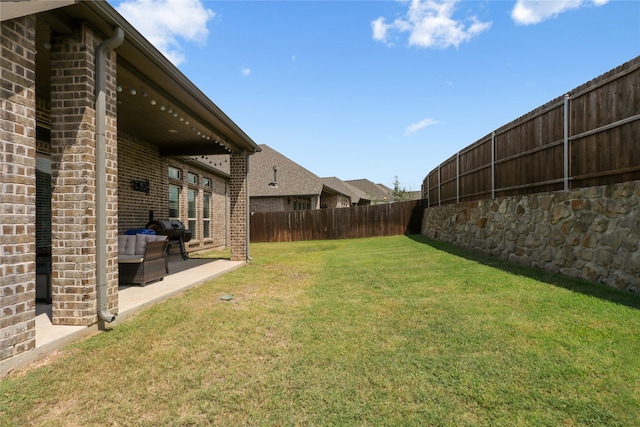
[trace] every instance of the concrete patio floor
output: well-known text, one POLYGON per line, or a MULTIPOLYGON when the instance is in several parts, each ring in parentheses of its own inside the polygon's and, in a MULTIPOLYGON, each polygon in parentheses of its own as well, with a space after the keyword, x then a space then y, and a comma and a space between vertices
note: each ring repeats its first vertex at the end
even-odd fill
MULTIPOLYGON (((109 328, 115 327, 139 311, 143 309, 211 279, 244 266, 244 262, 221 259, 191 259, 183 260, 178 256, 172 256, 169 260, 169 274, 161 281, 150 283, 143 287, 133 285, 119 287, 119 312, 114 322, 107 324, 109 328)), ((99 328, 97 324, 89 326, 64 326, 52 324, 51 305, 37 303, 36 308, 36 345, 34 349, 0 362, 0 378, 12 372, 21 370, 47 357, 63 346, 71 343, 98 332, 99 328)))

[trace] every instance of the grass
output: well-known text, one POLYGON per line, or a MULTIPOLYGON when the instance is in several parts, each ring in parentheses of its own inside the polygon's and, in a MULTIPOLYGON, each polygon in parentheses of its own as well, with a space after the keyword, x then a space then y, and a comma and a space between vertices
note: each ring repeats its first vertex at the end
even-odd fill
POLYGON ((46 365, 4 379, 0 388, 0 426, 46 425, 51 426, 321 425, 414 426, 636 426, 640 416, 640 296, 472 254, 423 237, 403 237, 252 245, 252 264, 155 306, 106 332, 64 349, 46 365), (219 299, 223 294, 234 294, 230 302, 219 299))

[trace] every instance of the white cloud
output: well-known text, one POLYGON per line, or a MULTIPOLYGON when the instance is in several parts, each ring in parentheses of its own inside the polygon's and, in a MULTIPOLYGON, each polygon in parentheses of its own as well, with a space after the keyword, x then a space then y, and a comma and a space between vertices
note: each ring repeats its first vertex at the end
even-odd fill
POLYGON ((246 67, 241 67, 241 75, 244 76, 249 76, 251 73, 251 69, 246 67))
POLYGON ((404 136, 408 136, 412 134, 425 127, 433 125, 440 123, 439 122, 431 118, 427 118, 420 121, 409 126, 405 129, 404 136))
POLYGON ((555 17, 561 13, 588 5, 592 4, 596 6, 600 6, 606 4, 610 0, 562 0, 548 1, 540 0, 536 1, 532 0, 518 0, 511 13, 512 18, 517 24, 526 25, 537 24, 550 18, 555 17))
POLYGON ((202 0, 132 0, 119 3, 117 10, 146 38, 172 62, 177 65, 185 61, 185 57, 180 45, 179 39, 189 42, 204 43, 208 35, 207 22, 216 15, 213 11, 205 8, 202 0))
POLYGON ((463 20, 453 18, 455 7, 459 0, 412 0, 409 9, 404 17, 396 19, 391 23, 387 23, 385 18, 381 17, 371 22, 373 39, 390 45, 389 36, 392 31, 409 32, 409 45, 428 48, 447 48, 451 46, 457 47, 462 43, 471 39, 491 27, 491 22, 482 22, 473 16, 463 20))

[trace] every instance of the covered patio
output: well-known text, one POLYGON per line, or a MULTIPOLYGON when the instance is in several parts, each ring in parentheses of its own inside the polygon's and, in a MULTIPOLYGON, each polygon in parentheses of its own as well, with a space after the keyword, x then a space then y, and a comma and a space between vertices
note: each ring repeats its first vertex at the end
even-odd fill
MULTIPOLYGON (((225 259, 193 258, 184 261, 180 256, 170 256, 169 261, 169 273, 163 280, 151 283, 143 287, 131 285, 121 286, 118 293, 120 311, 115 322, 111 323, 110 326, 119 324, 144 309, 212 279, 242 267, 245 263, 241 261, 232 261, 225 259)), ((63 346, 99 332, 98 324, 87 327, 83 326, 76 326, 56 325, 52 324, 52 304, 38 303, 36 307, 35 332, 35 348, 15 356, 0 363, 0 378, 13 371, 23 369, 54 353, 63 346)))

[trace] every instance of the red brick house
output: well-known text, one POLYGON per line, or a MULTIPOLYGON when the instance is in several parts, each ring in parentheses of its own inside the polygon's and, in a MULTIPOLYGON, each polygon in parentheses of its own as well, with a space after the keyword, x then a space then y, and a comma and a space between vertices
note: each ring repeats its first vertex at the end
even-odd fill
POLYGON ((0 361, 34 348, 37 256, 48 260, 53 324, 87 326, 113 319, 118 312, 118 235, 131 228, 142 228, 151 219, 179 219, 193 229, 192 249, 229 245, 232 261, 248 260, 248 158, 261 148, 105 1, 3 1, 0 9, 1 29, 0 197, 1 215, 0 254, 0 361), (228 154, 229 173, 197 160, 201 155, 228 154))

